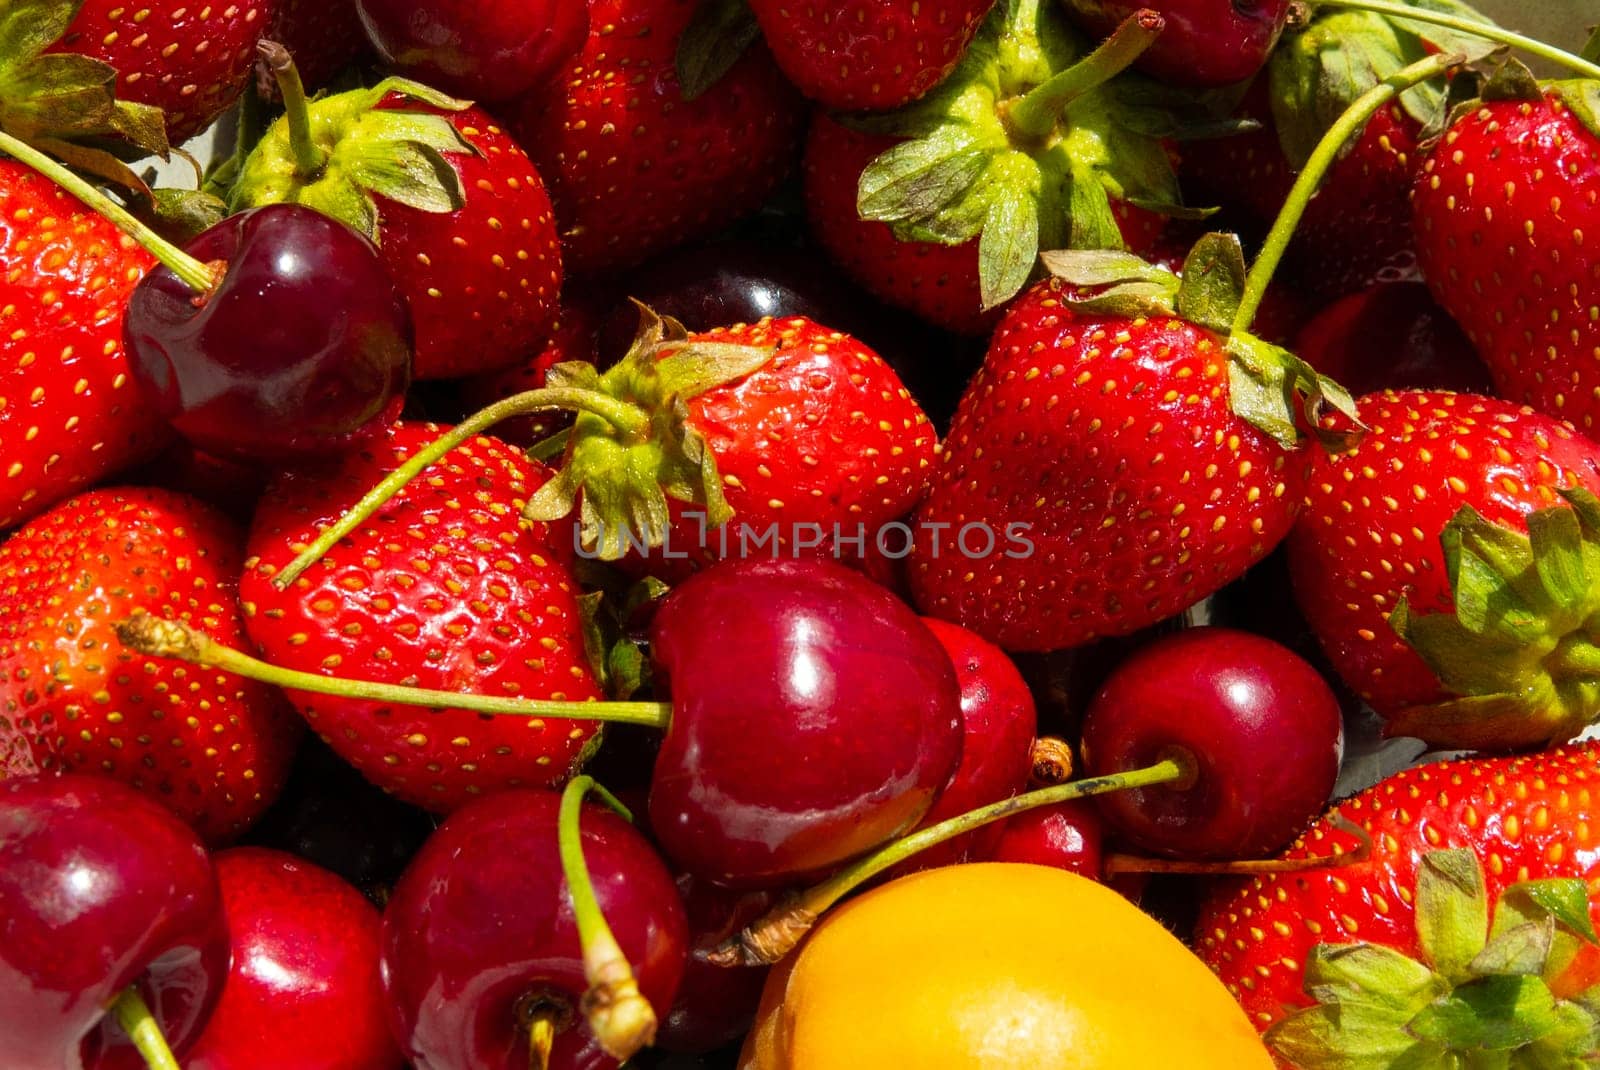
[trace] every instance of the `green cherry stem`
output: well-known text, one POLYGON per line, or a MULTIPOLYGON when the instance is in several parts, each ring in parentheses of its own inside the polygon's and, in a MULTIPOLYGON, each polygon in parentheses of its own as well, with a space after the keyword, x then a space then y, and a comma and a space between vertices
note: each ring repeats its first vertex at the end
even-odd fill
POLYGON ((549 387, 514 395, 476 412, 415 454, 380 481, 334 523, 327 528, 271 581, 280 589, 287 588, 340 541, 383 506, 420 473, 466 441, 505 420, 539 410, 560 409, 587 412, 600 417, 626 435, 639 435, 648 430, 649 416, 638 407, 596 391, 573 388, 549 387))
POLYGON ((580 822, 583 800, 591 790, 626 817, 628 811, 590 776, 578 776, 568 783, 562 794, 558 816, 558 848, 579 934, 587 988, 581 1006, 591 1030, 605 1052, 623 1063, 654 1041, 658 1019, 648 1000, 640 992, 636 976, 601 911, 582 849, 580 822))
POLYGON ((1451 29, 1463 34, 1497 42, 1568 68, 1587 78, 1600 79, 1600 66, 1551 44, 1493 25, 1389 0, 1309 0, 1312 8, 1358 10, 1451 29))
POLYGON ((785 901, 713 952, 710 960, 723 966, 775 964, 794 948, 826 910, 867 881, 920 852, 995 821, 1044 806, 1119 791, 1192 780, 1196 773, 1193 758, 1181 752, 1141 769, 1080 780, 1028 792, 968 812, 920 830, 883 847, 818 884, 785 901))
POLYGON ((198 294, 204 295, 212 290, 217 280, 212 268, 161 237, 109 196, 56 160, 0 130, 0 150, 53 181, 134 239, 198 294))
POLYGON ((156 1018, 135 987, 128 987, 111 1007, 116 1019, 126 1033, 150 1070, 182 1070, 169 1047, 156 1018))
POLYGON ((170 658, 229 672, 238 676, 290 689, 352 699, 435 709, 460 709, 489 715, 596 720, 665 729, 670 721, 672 707, 666 703, 538 700, 445 691, 324 676, 276 666, 219 643, 182 621, 166 620, 141 610, 114 626, 120 641, 127 647, 146 656, 170 658))
POLYGON ((308 102, 303 83, 288 49, 276 41, 262 40, 257 45, 257 53, 275 80, 283 99, 292 153, 296 164, 297 178, 309 181, 320 175, 327 162, 327 153, 316 145, 312 135, 308 102))
POLYGON ((1030 139, 1041 139, 1049 136, 1056 128, 1064 109, 1074 100, 1111 79, 1131 65, 1154 43, 1166 26, 1165 18, 1151 9, 1140 9, 1123 21, 1114 32, 1089 55, 1012 102, 1005 112, 1005 119, 1012 131, 1030 139))
POLYGON ((1386 103, 1405 90, 1439 75, 1465 61, 1457 54, 1433 55, 1403 68, 1357 98, 1340 116, 1321 139, 1294 184, 1247 276, 1245 289, 1232 325, 1232 334, 1248 333, 1274 274, 1286 252, 1309 201, 1344 147, 1386 103))

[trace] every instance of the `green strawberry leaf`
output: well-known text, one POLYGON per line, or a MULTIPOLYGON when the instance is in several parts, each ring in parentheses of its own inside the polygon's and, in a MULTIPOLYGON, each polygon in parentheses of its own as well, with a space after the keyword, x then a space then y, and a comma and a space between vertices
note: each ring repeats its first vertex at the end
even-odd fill
POLYGON ((1144 315, 1174 315, 1180 283, 1178 276, 1164 268, 1152 265, 1131 253, 1119 250, 1051 250, 1041 254, 1041 262, 1049 274, 1069 284, 1059 295, 1062 301, 1077 311, 1131 318, 1144 315))
POLYGON ((1340 1070, 1435 1070, 1443 1065, 1448 1050, 1444 1044, 1410 1035, 1405 1030, 1406 1019, 1397 1017, 1391 1007, 1358 1002, 1320 1005, 1295 1012, 1277 1023, 1263 1037, 1271 1050, 1285 1065, 1340 1070))
POLYGON ((1022 289, 1033 272, 1039 253, 1039 215, 1036 199, 1012 191, 992 199, 979 242, 979 270, 982 306, 986 311, 1002 304, 1022 289))
POLYGON ((1457 987, 1450 996, 1423 1009, 1406 1027, 1414 1037, 1458 1048, 1508 1052, 1523 1048, 1563 1027, 1563 1021, 1549 988, 1535 976, 1493 976, 1457 987))
MULTIPOLYGON (((1439 52, 1458 53, 1466 57, 1468 62, 1474 62, 1488 56, 1500 47, 1497 43, 1480 36, 1435 24, 1396 17, 1395 24, 1412 34, 1439 52)), ((1491 26, 1496 25, 1494 21, 1473 7, 1458 0, 1404 0, 1413 8, 1451 16, 1459 20, 1482 23, 1491 26)))
MULTIPOLYGON (((949 129, 940 131, 926 139, 902 142, 881 154, 863 172, 859 181, 857 205, 861 218, 892 224, 912 222, 943 214, 966 196, 991 163, 992 152, 975 144, 964 131, 949 129)), ((955 240, 967 240, 976 235, 976 228, 955 240)))
POLYGON ((1325 449, 1333 452, 1348 449, 1364 427, 1359 421, 1353 397, 1338 383, 1316 372, 1310 365, 1288 351, 1247 333, 1235 332, 1227 338, 1232 411, 1289 449, 1297 445, 1301 437, 1299 418, 1312 429, 1325 449), (1326 426, 1323 418, 1330 409, 1344 417, 1335 427, 1326 426))
POLYGON ((9 0, 0 10, 0 57, 3 61, 28 60, 39 55, 63 36, 82 6, 84 0, 9 0))
POLYGON ((1585 559, 1582 527, 1576 512, 1569 509, 1538 510, 1528 517, 1529 541, 1534 566, 1545 593, 1563 611, 1575 609, 1581 604, 1591 582, 1585 559))
POLYGON ((1586 79, 1569 79, 1548 83, 1548 87, 1566 104, 1576 118, 1590 133, 1600 138, 1600 80, 1586 79))
POLYGON ((1197 242, 1184 262, 1177 302, 1177 312, 1186 319, 1221 334, 1229 333, 1243 296, 1247 271, 1242 247, 1237 236, 1232 234, 1208 233, 1197 242))
POLYGON ((1449 980, 1458 981, 1469 976, 1468 966, 1484 947, 1489 926, 1489 904, 1481 863, 1469 849, 1433 851, 1423 857, 1418 872, 1416 899, 1416 921, 1419 946, 1436 971, 1449 980))
POLYGON ((1537 101, 1543 98, 1543 89, 1538 79, 1526 65, 1516 58, 1507 56, 1498 62, 1480 88, 1480 98, 1485 101, 1537 101))
POLYGON ((1368 943, 1348 945, 1317 945, 1306 958, 1304 991, 1320 1003, 1365 1003, 1394 1010, 1398 1023, 1408 1020, 1423 1006, 1448 990, 1448 985, 1425 965, 1391 948, 1368 943))
POLYGON ((701 96, 723 78, 760 36, 760 28, 753 12, 744 0, 702 0, 680 37, 676 57, 676 71, 683 99, 690 102, 701 96))
POLYGON ((1545 879, 1521 882, 1506 889, 1497 903, 1494 935, 1498 935, 1502 925, 1513 925, 1549 918, 1565 930, 1592 944, 1600 944, 1592 922, 1588 892, 1584 882, 1576 879, 1545 879))
POLYGON ((1592 63, 1600 63, 1600 23, 1593 28, 1590 36, 1579 54, 1582 59, 1592 63))
POLYGON ((149 199, 137 214, 168 240, 185 243, 226 217, 226 205, 219 199, 203 191, 168 188, 151 189, 149 199))
POLYGON ((1470 962, 1470 972, 1478 976, 1540 976, 1553 950, 1556 928, 1554 919, 1547 916, 1541 921, 1532 921, 1509 928, 1492 938, 1480 953, 1470 962))

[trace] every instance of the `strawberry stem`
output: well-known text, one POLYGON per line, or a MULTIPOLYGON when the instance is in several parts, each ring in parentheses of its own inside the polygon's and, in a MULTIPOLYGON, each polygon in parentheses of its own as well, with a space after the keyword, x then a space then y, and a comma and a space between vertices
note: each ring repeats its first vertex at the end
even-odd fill
POLYGON ((785 956, 815 924, 824 912, 866 881, 922 851, 990 823, 1021 813, 1053 804, 1125 790, 1191 781, 1196 774, 1192 758, 1180 752, 1146 768, 1090 778, 1028 792, 962 814, 918 831, 885 846, 780 905, 711 953, 710 960, 721 966, 770 965, 785 956))
POLYGON ((135 1048, 143 1058, 149 1070, 180 1070, 179 1064, 171 1051, 163 1034, 159 1023, 135 987, 130 987, 123 991, 111 1008, 118 1022, 130 1038, 135 1048))
POLYGON ((590 776, 583 775, 572 779, 562 793, 558 818, 558 848, 579 934, 588 989, 581 1000, 586 1020, 603 1050, 614 1058, 624 1062, 654 1041, 658 1016, 639 990, 637 979, 604 916, 596 896, 584 855, 579 824, 584 796, 592 790, 626 817, 627 811, 590 776))
POLYGON ((1465 61, 1459 54, 1429 56, 1398 71, 1359 97, 1338 118, 1319 142, 1295 182, 1247 276, 1245 290, 1230 330, 1235 334, 1248 333, 1274 274, 1288 248, 1309 201, 1348 141, 1362 130, 1373 115, 1402 91, 1441 74, 1465 61))
POLYGON ((417 475, 464 442, 500 422, 538 410, 559 409, 587 412, 600 417, 627 435, 642 435, 649 429, 649 416, 640 408, 597 391, 563 387, 550 387, 518 394, 476 412, 411 457, 371 489, 272 579, 278 589, 286 589, 317 561, 411 482, 417 475))
POLYGON ((460 709, 490 715, 595 720, 665 729, 670 721, 672 707, 666 703, 537 700, 463 693, 324 676, 275 666, 217 642, 184 622, 161 619, 141 610, 115 626, 121 643, 144 656, 171 658, 211 667, 282 688, 353 699, 436 709, 460 709))
POLYGON ((1028 141, 1047 138, 1056 128, 1063 112, 1070 103, 1087 92, 1105 83, 1131 65, 1150 47, 1165 28, 1165 18, 1151 9, 1141 9, 1125 19, 1107 39, 1089 55, 1012 102, 1004 113, 1007 126, 1028 141))
POLYGON ((0 150, 53 181, 100 215, 120 228, 154 256, 197 294, 209 294, 218 280, 210 267, 161 237, 109 196, 59 162, 7 133, 0 131, 0 150))
POLYGON ((1359 10, 1446 28, 1465 34, 1495 41, 1568 68, 1587 78, 1600 79, 1600 66, 1551 44, 1494 25, 1389 0, 1311 0, 1312 7, 1320 8, 1359 10))
POLYGON ((276 81, 283 101, 292 154, 296 164, 296 178, 307 182, 315 180, 322 172, 327 162, 327 154, 315 144, 312 136, 308 101, 302 80, 289 50, 277 41, 263 40, 257 44, 257 52, 276 81))

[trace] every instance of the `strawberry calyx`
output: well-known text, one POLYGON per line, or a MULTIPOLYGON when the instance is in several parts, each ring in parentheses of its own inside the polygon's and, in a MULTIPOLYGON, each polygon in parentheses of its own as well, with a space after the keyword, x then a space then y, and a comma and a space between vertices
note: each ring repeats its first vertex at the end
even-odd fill
POLYGON ((1124 70, 1155 38, 1163 22, 1151 12, 1139 12, 1098 49, 1091 50, 1056 3, 1045 0, 1001 0, 952 75, 921 100, 892 113, 840 120, 860 131, 903 138, 863 170, 857 195, 860 218, 888 224, 902 241, 955 245, 978 239, 981 297, 986 309, 1013 298, 1034 274, 1041 248, 1122 249, 1124 245, 1111 205, 1114 199, 1170 216, 1194 218, 1207 214, 1184 206, 1164 138, 1178 132, 1178 118, 1167 114, 1162 134, 1153 133, 1160 91, 1144 77, 1124 70))
POLYGON ((242 165, 228 197, 233 212, 274 203, 301 203, 348 225, 377 242, 380 238, 381 213, 378 196, 424 212, 446 214, 460 210, 466 202, 459 174, 445 154, 473 154, 477 152, 445 114, 380 107, 392 94, 449 113, 465 111, 471 104, 402 78, 389 77, 372 86, 310 101, 294 90, 298 77, 281 78, 287 111, 267 131, 242 165))
POLYGON ((674 62, 683 99, 692 102, 709 90, 727 74, 761 35, 759 23, 746 0, 702 0, 680 37, 674 62))
POLYGON ((1389 616, 1390 627, 1417 651, 1455 698, 1404 710, 1388 722, 1389 733, 1413 736, 1439 746, 1508 750, 1568 740, 1600 716, 1600 499, 1583 489, 1562 490, 1567 504, 1533 512, 1527 519, 1527 534, 1489 521, 1468 505, 1461 508, 1442 531, 1440 539, 1454 603, 1453 611, 1419 614, 1403 598, 1389 616))
POLYGON ((1460 102, 1451 112, 1450 125, 1486 104, 1509 101, 1544 104, 1552 98, 1568 109, 1576 120, 1591 134, 1600 137, 1600 78, 1540 80, 1522 63, 1514 59, 1508 59, 1498 65, 1482 83, 1474 97, 1460 102))
POLYGON ((1318 944, 1304 962, 1305 992, 1318 1002, 1283 1019, 1266 1032, 1266 1043, 1285 1063, 1307 1070, 1337 1067, 1395 1067, 1430 1068, 1588 1065, 1600 1036, 1600 987, 1571 993, 1564 976, 1585 945, 1596 945, 1585 882, 1576 878, 1527 881, 1505 888, 1492 909, 1481 862, 1470 849, 1431 851, 1420 858, 1415 894, 1418 958, 1378 943, 1318 944))

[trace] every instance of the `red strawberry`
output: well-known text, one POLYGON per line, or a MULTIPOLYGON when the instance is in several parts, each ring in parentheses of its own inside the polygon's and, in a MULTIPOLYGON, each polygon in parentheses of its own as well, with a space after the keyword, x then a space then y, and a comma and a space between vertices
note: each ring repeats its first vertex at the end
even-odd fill
POLYGON ((168 436, 165 426, 137 397, 127 377, 122 332, 122 314, 129 294, 153 261, 147 252, 53 183, 13 161, 0 161, 0 274, 6 286, 0 301, 0 337, 6 340, 0 378, 0 531, 13 526, 56 502, 158 451, 168 436))
POLYGON ((1589 1061, 1596 1024, 1591 1002, 1600 968, 1593 927, 1600 903, 1589 891, 1600 877, 1589 829, 1600 818, 1595 795, 1600 788, 1600 746, 1590 744, 1522 757, 1449 762, 1409 769, 1337 806, 1285 854, 1289 860, 1354 852, 1370 839, 1370 856, 1327 868, 1231 880, 1217 886, 1197 925, 1197 950, 1233 992, 1285 1065, 1310 1068, 1341 1066, 1472 1066, 1489 1036, 1500 1066, 1579 1066, 1589 1061))
POLYGON ((1592 431, 1600 414, 1600 375, 1593 369, 1600 354, 1600 273, 1595 270, 1594 236, 1600 233, 1600 111, 1596 108, 1593 83, 1563 83, 1541 92, 1535 85, 1491 87, 1502 98, 1486 102, 1452 126, 1428 158, 1415 186, 1416 231, 1421 265, 1438 302, 1462 325, 1488 366, 1500 393, 1592 431))
MULTIPOLYGON (((321 88, 361 56, 369 54, 370 47, 354 0, 278 0, 267 38, 285 46, 291 54, 308 92, 321 88)), ((268 91, 276 97, 276 88, 269 73, 263 72, 268 91)))
POLYGON ((416 332, 416 378, 451 378, 507 367, 537 350, 553 324, 561 282, 561 260, 554 219, 544 185, 527 156, 487 113, 409 83, 390 80, 375 87, 319 99, 308 106, 323 159, 320 169, 308 175, 297 161, 287 122, 280 119, 246 161, 231 195, 234 209, 288 201, 303 202, 372 236, 411 305, 416 332), (417 97, 433 107, 405 103, 406 97, 417 97))
POLYGON ((810 98, 831 109, 849 111, 892 109, 920 98, 951 73, 995 0, 848 0, 826 4, 795 3, 790 0, 754 0, 751 4, 772 54, 786 76, 810 98))
POLYGON ((166 114, 167 135, 174 144, 203 131, 235 102, 250 80, 256 57, 256 46, 274 17, 277 0, 229 0, 222 4, 187 0, 86 0, 52 51, 81 54, 105 62, 117 71, 117 97, 159 108, 166 114))
POLYGON ((128 487, 92 491, 69 500, 15 532, 0 548, 0 751, 21 738, 41 768, 110 776, 147 792, 174 810, 212 844, 233 839, 269 806, 283 785, 302 727, 277 689, 226 674, 135 654, 121 647, 113 626, 138 610, 199 626, 225 642, 237 642, 244 632, 236 595, 244 535, 231 522, 198 501, 165 491, 128 487))
POLYGON ((575 274, 598 274, 636 263, 673 246, 710 233, 758 208, 782 181, 791 167, 802 118, 801 104, 762 45, 751 49, 719 80, 695 100, 685 100, 674 65, 679 39, 696 11, 696 0, 594 0, 591 6, 592 29, 581 53, 544 88, 507 107, 512 128, 552 187, 569 269, 575 274))
POLYGON ((1295 334, 1293 350, 1315 368, 1359 395, 1386 389, 1441 389, 1461 393, 1488 393, 1491 389, 1487 371, 1457 323, 1434 302, 1422 282, 1392 282, 1379 284, 1340 299, 1317 314, 1295 334))
MULTIPOLYGON (((318 530, 358 500, 368 487, 441 432, 430 424, 399 424, 384 441, 318 471, 283 474, 270 487, 256 515, 241 592, 250 636, 272 663, 304 671, 444 689, 583 701, 600 695, 585 655, 576 583, 566 563, 571 551, 550 530, 520 520, 525 499, 549 473, 497 440, 477 437, 430 468, 284 591, 270 580, 318 530)), ((459 710, 427 710, 292 692, 290 696, 317 733, 370 780, 408 801, 444 812, 480 794, 515 786, 560 784, 585 757, 596 731, 596 722, 487 717, 459 710)))
MULTIPOLYGON (((1320 458, 1307 487, 1307 510, 1289 540, 1291 572, 1298 603, 1337 672, 1398 732, 1471 747, 1490 740, 1473 736, 1471 742, 1457 735, 1469 729, 1425 708, 1448 697, 1433 669, 1394 632, 1389 618, 1403 598, 1419 614, 1452 610, 1451 577, 1440 536, 1463 506, 1471 506, 1489 525, 1506 523, 1522 530, 1528 513, 1561 503, 1557 491, 1569 484, 1600 491, 1600 448, 1561 422, 1505 401, 1439 392, 1385 392, 1360 399, 1357 413, 1369 430, 1359 445, 1345 454, 1320 458)), ((1500 732, 1521 733, 1513 743, 1542 742, 1552 734, 1549 723, 1523 721, 1521 712, 1489 722, 1500 732)))

